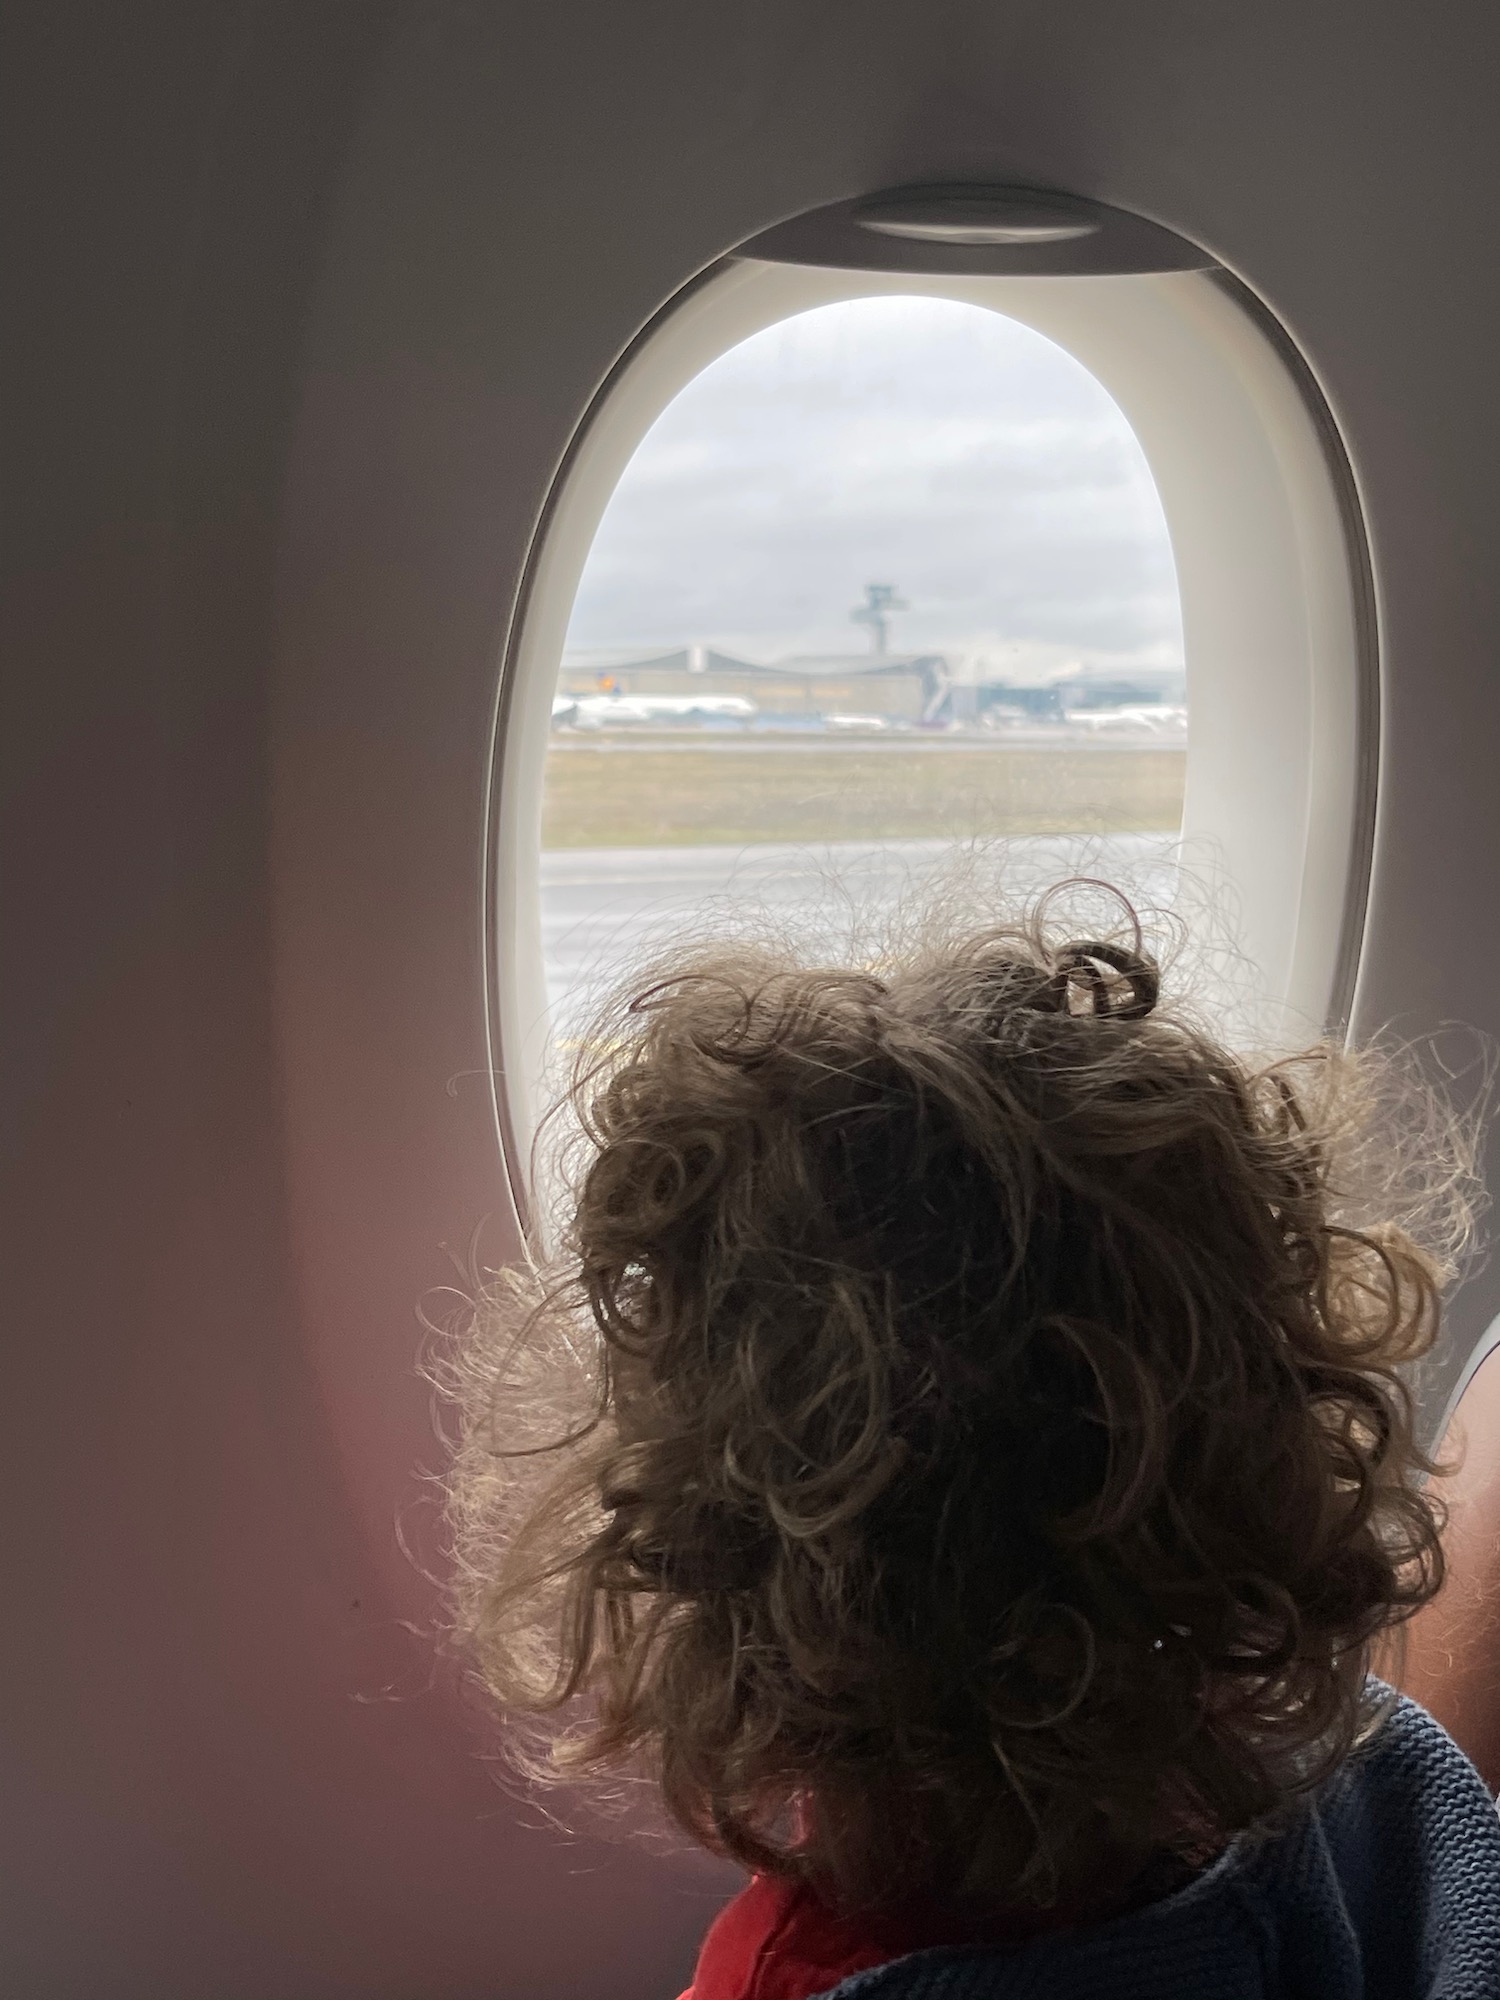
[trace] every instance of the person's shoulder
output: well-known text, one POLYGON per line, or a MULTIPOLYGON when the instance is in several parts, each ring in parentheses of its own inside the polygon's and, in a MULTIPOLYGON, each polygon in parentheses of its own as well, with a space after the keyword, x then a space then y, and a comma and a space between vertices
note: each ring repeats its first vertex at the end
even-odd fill
POLYGON ((1409 1698, 1372 1679, 1366 1692, 1374 1726, 1329 1785, 1320 1802, 1320 1817, 1332 1837, 1344 1822, 1377 1814, 1382 1820, 1398 1814, 1411 1826, 1415 1837, 1427 1841, 1448 1825, 1456 1829, 1471 1825, 1500 1851, 1500 1820, 1494 1801, 1475 1767, 1435 1718, 1409 1698))
POLYGON ((1500 1993, 1500 1815, 1478 1772, 1432 1716, 1391 1689, 1370 1684, 1371 1731, 1292 1828, 1250 1856, 1248 1870, 1283 1968, 1295 1968, 1303 1991, 1335 1991, 1352 1947, 1362 1967, 1366 2000, 1404 2000, 1418 1994, 1457 2000, 1500 1993))
POLYGON ((1368 1737, 1328 1784, 1277 1833, 1243 1836, 1187 1887, 1130 1915, 1086 1931, 1053 1935, 1019 1951, 923 1952, 856 1975, 825 2000, 1000 2000, 1044 1990, 1055 2000, 1121 1995, 1258 1994, 1279 1989, 1332 1994, 1359 1990, 1369 2000, 1489 2000, 1500 1991, 1500 1814, 1474 1767, 1438 1723, 1416 1704, 1372 1682, 1368 1737))

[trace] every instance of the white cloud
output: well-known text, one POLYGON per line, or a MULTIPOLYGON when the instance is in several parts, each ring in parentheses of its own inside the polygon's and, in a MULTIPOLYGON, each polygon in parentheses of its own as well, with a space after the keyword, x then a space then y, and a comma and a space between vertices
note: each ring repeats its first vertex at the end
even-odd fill
POLYGON ((862 649, 865 637, 847 616, 871 580, 895 583, 911 606, 892 626, 895 647, 970 651, 1013 647, 1030 656, 1170 662, 1181 658, 1180 617, 1167 529, 1144 456, 1117 405, 1078 361, 1035 331, 981 308, 933 299, 877 298, 826 307, 779 324, 730 351, 690 384, 652 429, 622 478, 590 556, 569 632, 570 646, 712 644, 754 655, 862 649))

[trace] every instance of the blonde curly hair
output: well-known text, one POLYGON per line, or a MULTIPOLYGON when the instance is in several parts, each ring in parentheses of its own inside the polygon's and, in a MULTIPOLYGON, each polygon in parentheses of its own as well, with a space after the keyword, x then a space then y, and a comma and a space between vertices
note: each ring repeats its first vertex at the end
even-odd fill
POLYGON ((485 1685, 513 1720, 534 1723, 529 1769, 557 1778, 646 1769, 682 1828, 749 1867, 807 1878, 846 1908, 929 1897, 1015 1907, 1128 1880, 1153 1856, 1194 1865, 1317 1786, 1376 1723, 1366 1679, 1376 1645, 1440 1587, 1440 1519, 1401 1370, 1433 1344, 1442 1285, 1467 1223, 1469 1179, 1456 1128, 1432 1099, 1391 1087, 1392 1064, 1328 1046, 1253 1064, 1168 1007, 1132 916, 1117 937, 1057 943, 1041 910, 1022 922, 922 942, 877 971, 796 963, 781 946, 740 942, 685 955, 614 1006, 587 1039, 567 1093, 578 1135, 567 1227, 555 1255, 493 1284, 449 1362, 463 1423, 448 1493, 456 1553, 455 1623, 485 1685))

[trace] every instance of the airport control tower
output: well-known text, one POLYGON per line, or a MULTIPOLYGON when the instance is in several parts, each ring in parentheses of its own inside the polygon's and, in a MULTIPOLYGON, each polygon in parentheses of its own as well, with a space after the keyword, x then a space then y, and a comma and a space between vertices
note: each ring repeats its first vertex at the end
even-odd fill
POLYGON ((888 653, 889 621, 891 614, 909 608, 905 600, 899 597, 896 586, 882 583, 871 583, 866 585, 866 601, 851 612, 851 621, 869 626, 871 631, 872 649, 878 656, 888 653))

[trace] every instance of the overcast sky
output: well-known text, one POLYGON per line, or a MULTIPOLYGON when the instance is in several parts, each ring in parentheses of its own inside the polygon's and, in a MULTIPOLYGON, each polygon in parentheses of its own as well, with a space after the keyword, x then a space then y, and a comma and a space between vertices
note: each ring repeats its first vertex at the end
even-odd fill
POLYGON ((1077 360, 1036 332, 979 307, 926 298, 877 298, 823 307, 783 323, 734 348, 687 387, 648 434, 615 493, 588 562, 569 633, 569 648, 705 643, 750 656, 866 650, 869 636, 848 618, 869 581, 894 583, 911 607, 892 622, 892 649, 984 654, 1020 665, 1175 663, 1182 657, 1176 585, 1165 523, 1145 459, 1118 407, 1077 360))

